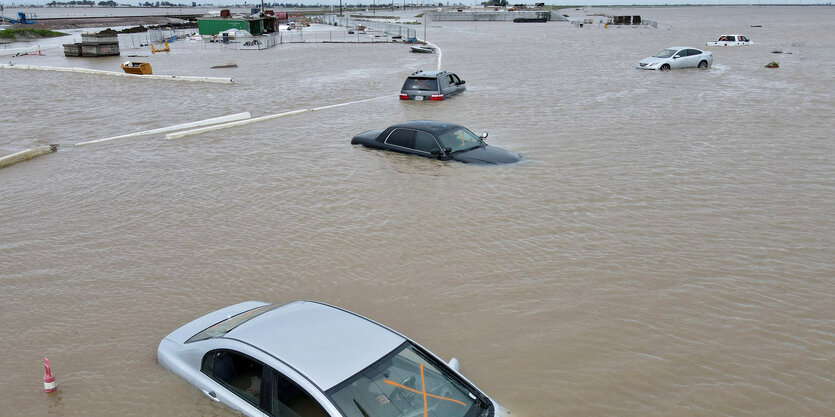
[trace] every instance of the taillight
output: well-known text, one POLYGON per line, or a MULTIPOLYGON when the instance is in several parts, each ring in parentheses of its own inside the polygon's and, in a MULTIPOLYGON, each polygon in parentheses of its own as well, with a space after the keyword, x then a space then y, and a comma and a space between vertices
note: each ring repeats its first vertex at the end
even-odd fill
POLYGON ((409 100, 409 98, 408 94, 404 93, 401 93, 399 97, 401 101, 402 100, 409 100))
POLYGON ((443 100, 444 97, 443 94, 431 94, 429 100, 434 101, 439 101, 443 100))

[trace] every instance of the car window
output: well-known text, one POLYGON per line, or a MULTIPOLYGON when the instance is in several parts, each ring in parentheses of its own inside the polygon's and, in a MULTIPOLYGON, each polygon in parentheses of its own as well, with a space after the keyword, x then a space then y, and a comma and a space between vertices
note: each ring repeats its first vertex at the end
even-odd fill
POLYGON ((444 148, 450 148, 453 152, 465 150, 478 147, 484 144, 480 138, 472 132, 465 128, 461 127, 446 131, 438 135, 438 139, 444 148))
POLYGON ((438 91, 438 82, 436 78, 427 78, 409 77, 404 84, 402 90, 410 90, 433 91, 438 91))
POLYGON ((743 36, 740 36, 739 39, 739 41, 744 41, 742 42, 748 41, 747 37, 743 36))
POLYGON ((412 416, 445 417, 478 417, 490 405, 442 365, 437 363, 411 344, 407 342, 390 354, 325 393, 346 417, 399 417, 412 416))
POLYGON ((414 149, 420 151, 429 153, 433 150, 439 149, 439 145, 437 143, 435 139, 431 134, 421 131, 417 131, 415 135, 415 140, 414 149))
POLYGON ((736 40, 735 37, 736 36, 728 36, 727 39, 729 41, 734 41, 736 40))
POLYGON ((272 416, 289 417, 303 416, 304 417, 328 417, 328 415, 317 401, 301 388, 279 372, 272 370, 272 385, 270 389, 270 411, 272 416))
POLYGON ((460 78, 455 74, 452 74, 451 77, 451 82, 453 82, 455 84, 460 84, 461 82, 460 78))
POLYGON ((413 148, 414 144, 414 135, 415 131, 410 129, 394 129, 389 135, 385 142, 388 144, 408 148, 413 148))
POLYGON ((225 350, 210 351, 204 356, 201 367, 201 371, 226 387, 235 394, 257 407, 261 407, 261 392, 262 378, 264 366, 259 362, 239 353, 225 350))
POLYGON ((653 57, 658 58, 670 58, 676 54, 677 50, 673 49, 665 49, 661 51, 660 51, 654 55, 653 56, 653 57))

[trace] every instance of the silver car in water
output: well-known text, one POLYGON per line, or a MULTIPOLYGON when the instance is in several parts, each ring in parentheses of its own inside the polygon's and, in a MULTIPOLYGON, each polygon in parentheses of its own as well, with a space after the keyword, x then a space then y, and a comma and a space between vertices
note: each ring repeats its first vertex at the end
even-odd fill
POLYGON ((334 306, 312 301, 297 301, 285 304, 272 304, 250 301, 217 310, 180 327, 162 340, 157 351, 158 362, 196 387, 212 400, 226 405, 248 416, 315 417, 508 417, 510 413, 476 387, 458 372, 458 361, 453 358, 448 365, 429 351, 403 335, 369 319, 334 306))
POLYGON ((696 48, 688 47, 671 47, 662 50, 650 57, 643 59, 636 64, 636 68, 648 70, 660 70, 662 71, 679 68, 706 68, 713 65, 713 56, 711 52, 701 50, 696 48))

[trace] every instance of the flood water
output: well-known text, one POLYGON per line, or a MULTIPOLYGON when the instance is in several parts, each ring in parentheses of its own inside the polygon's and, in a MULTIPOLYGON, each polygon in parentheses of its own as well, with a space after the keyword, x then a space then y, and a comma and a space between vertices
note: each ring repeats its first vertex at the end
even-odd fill
MULTIPOLYGON (((832 138, 835 80, 835 7, 752 7, 566 9, 571 18, 595 18, 586 14, 640 15, 659 24, 657 29, 576 27, 568 23, 430 22, 426 37, 443 49, 443 67, 465 78, 468 91, 443 102, 400 102, 396 96, 405 77, 415 69, 435 69, 438 55, 412 54, 401 44, 286 44, 264 51, 209 50, 172 44, 170 53, 132 59, 150 61, 156 74, 234 77, 234 84, 205 84, 70 73, 0 69, 5 100, 0 123, 0 156, 48 143, 61 143, 59 152, 0 170, 0 352, 0 415, 127 416, 234 416, 155 362, 157 344, 171 330, 209 311, 243 301, 321 300, 363 314, 409 335, 443 358, 459 357, 464 375, 519 416, 835 416, 835 148, 832 138), (349 145, 354 133, 410 119, 438 119, 489 132, 488 143, 525 155, 525 162, 506 166, 475 166, 392 154, 349 145), (172 140, 157 134, 76 148, 75 143, 245 111, 260 116, 382 96, 386 98, 172 140), (739 48, 711 48, 716 62, 709 70, 639 71, 635 62, 673 44, 698 47, 729 33, 743 33, 757 44, 739 48), (49 357, 60 389, 50 396, 42 393, 43 357, 49 357), (238 68, 209 69, 230 62, 238 68), (780 69, 763 68, 775 59, 780 69)), ((44 56, 4 57, 4 62, 117 70, 125 57, 65 58, 58 49, 44 56)))

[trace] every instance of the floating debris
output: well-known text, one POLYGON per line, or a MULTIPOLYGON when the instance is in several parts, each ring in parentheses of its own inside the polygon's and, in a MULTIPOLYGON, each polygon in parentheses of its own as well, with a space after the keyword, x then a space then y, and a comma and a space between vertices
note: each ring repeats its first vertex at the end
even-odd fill
POLYGON ((779 68, 779 63, 775 61, 773 61, 771 62, 764 67, 768 68, 779 68))
POLYGON ((230 64, 218 65, 216 65, 209 68, 215 69, 226 68, 237 68, 238 66, 237 64, 231 63, 230 64))
POLYGON ((127 61, 123 63, 122 62, 121 67, 125 73, 131 74, 142 75, 152 75, 152 69, 150 64, 146 62, 127 61))

